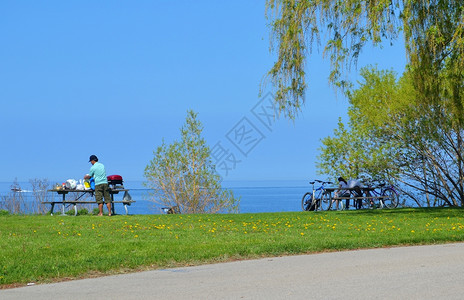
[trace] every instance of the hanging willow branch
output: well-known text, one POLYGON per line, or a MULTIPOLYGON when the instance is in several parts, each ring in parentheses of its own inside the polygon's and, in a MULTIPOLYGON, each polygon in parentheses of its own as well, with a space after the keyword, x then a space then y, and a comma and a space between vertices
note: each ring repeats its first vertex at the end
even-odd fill
POLYGON ((271 31, 271 51, 277 51, 277 60, 269 72, 267 77, 271 82, 275 91, 275 98, 281 114, 291 119, 296 117, 305 101, 305 93, 308 85, 305 79, 307 63, 314 47, 320 46, 323 39, 323 54, 330 59, 331 67, 329 82, 343 90, 351 85, 346 73, 350 66, 355 65, 363 47, 368 43, 378 46, 386 41, 393 43, 398 37, 400 33, 404 32, 405 43, 408 56, 410 70, 414 73, 414 83, 417 90, 422 93, 424 103, 440 101, 444 83, 440 76, 446 65, 447 75, 453 81, 445 80, 454 93, 453 108, 454 116, 458 123, 464 124, 462 88, 463 84, 464 56, 464 7, 461 0, 285 0, 267 0, 266 15, 270 21, 271 31))

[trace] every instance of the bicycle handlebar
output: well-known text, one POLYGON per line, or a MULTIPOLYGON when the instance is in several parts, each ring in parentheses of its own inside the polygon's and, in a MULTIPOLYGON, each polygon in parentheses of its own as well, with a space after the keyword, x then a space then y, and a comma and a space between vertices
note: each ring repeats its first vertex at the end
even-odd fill
POLYGON ((378 181, 376 182, 378 182, 376 185, 374 181, 373 181, 371 182, 366 183, 366 186, 369 187, 373 187, 375 186, 377 188, 383 188, 387 186, 386 183, 378 181))
POLYGON ((333 182, 329 181, 313 180, 315 181, 312 181, 308 182, 312 185, 316 182, 323 184, 321 185, 328 184, 333 184, 333 182))

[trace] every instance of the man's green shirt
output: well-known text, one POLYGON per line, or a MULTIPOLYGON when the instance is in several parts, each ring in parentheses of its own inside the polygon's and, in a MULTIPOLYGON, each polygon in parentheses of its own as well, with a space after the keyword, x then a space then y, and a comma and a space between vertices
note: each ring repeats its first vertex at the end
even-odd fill
POLYGON ((106 175, 106 171, 104 165, 98 162, 95 162, 90 169, 90 171, 89 175, 94 178, 95 182, 95 185, 106 184, 104 183, 108 184, 107 176, 106 175))

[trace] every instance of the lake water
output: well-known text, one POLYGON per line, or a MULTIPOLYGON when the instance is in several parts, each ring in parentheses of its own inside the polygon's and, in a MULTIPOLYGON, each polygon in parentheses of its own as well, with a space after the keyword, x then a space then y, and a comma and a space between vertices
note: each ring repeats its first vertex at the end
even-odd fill
MULTIPOLYGON (((311 186, 305 180, 300 181, 239 181, 223 183, 223 187, 232 190, 235 197, 241 197, 240 206, 240 213, 246 213, 301 211, 301 199, 304 194, 311 190, 311 186)), ((136 201, 129 208, 129 214, 158 214, 162 213, 161 206, 155 206, 155 203, 149 200, 149 190, 143 187, 142 181, 128 181, 124 183, 125 188, 129 189, 132 199, 136 201)), ((32 199, 32 188, 28 182, 20 182, 19 185, 25 192, 21 193, 26 199, 32 199)), ((11 182, 0 182, 0 195, 6 195, 11 192, 11 182)), ((115 204, 116 213, 121 214, 125 213, 122 204, 115 204)), ((121 192, 119 195, 115 195, 115 200, 121 200, 123 196, 121 192)))

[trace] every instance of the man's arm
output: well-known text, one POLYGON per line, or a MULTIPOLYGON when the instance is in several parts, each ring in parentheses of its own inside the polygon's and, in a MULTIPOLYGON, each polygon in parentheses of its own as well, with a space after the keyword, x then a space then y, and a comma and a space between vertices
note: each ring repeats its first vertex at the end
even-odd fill
POLYGON ((94 175, 94 170, 93 165, 90 169, 89 174, 86 174, 84 177, 84 179, 89 179, 93 177, 94 175))

